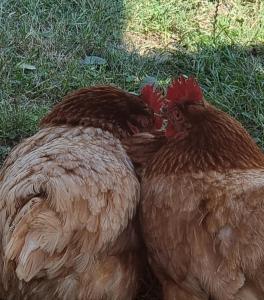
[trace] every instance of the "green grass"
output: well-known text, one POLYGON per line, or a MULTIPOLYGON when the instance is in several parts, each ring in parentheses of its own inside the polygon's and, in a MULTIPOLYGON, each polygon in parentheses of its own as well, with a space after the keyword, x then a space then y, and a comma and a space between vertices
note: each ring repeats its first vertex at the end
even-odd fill
POLYGON ((41 1, 35 0, 1 0, 0 6, 0 160, 6 155, 12 146, 22 138, 36 132, 39 118, 57 101, 70 90, 89 85, 108 83, 117 85, 129 91, 138 91, 145 77, 150 75, 156 78, 163 87, 174 77, 181 73, 188 75, 193 74, 198 77, 207 99, 211 101, 240 120, 244 124, 260 145, 264 147, 264 11, 264 2, 260 0, 243 1, 243 0, 220 1, 215 34, 213 27, 216 2, 207 0, 123 0, 57 1, 45 0, 41 1), (87 55, 95 55, 106 59, 107 65, 84 65, 79 62, 87 55), (29 64, 35 67, 33 71, 21 68, 21 64, 29 64))

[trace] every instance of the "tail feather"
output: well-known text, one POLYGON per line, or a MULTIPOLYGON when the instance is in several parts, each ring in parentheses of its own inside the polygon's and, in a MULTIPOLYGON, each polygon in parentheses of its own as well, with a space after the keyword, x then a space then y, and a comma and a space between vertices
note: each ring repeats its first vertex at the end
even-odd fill
MULTIPOLYGON (((5 248, 4 249, 6 264, 10 261, 15 261, 16 265, 16 271, 18 278, 27 282, 37 275, 42 269, 46 269, 50 267, 53 271, 56 269, 54 265, 49 263, 50 258, 54 255, 54 259, 56 258, 56 254, 61 253, 67 244, 68 244, 71 237, 71 233, 64 232, 60 219, 55 212, 46 207, 46 206, 42 198, 31 198, 18 213, 13 221, 9 227, 9 237, 5 248)), ((65 259, 61 259, 65 262, 65 259)))
POLYGON ((40 271, 44 268, 46 261, 46 256, 44 252, 42 250, 38 249, 39 250, 32 250, 25 255, 24 254, 22 250, 16 269, 16 273, 19 279, 28 282, 33 278, 37 276, 40 271))

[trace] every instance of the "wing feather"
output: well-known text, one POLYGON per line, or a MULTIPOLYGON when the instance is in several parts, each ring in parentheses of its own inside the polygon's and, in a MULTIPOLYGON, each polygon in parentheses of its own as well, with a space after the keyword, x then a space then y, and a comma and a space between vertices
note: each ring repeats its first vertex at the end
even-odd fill
POLYGON ((43 276, 43 272, 50 277, 61 274, 68 268, 75 268, 79 271, 84 269, 90 264, 104 251, 110 248, 133 216, 139 199, 139 184, 134 172, 132 165, 119 141, 114 139, 112 135, 99 129, 83 128, 72 129, 64 128, 47 128, 21 143, 10 155, 3 168, 0 177, 1 181, 0 190, 1 199, 0 203, 1 231, 3 238, 2 242, 6 260, 5 264, 13 260, 16 264, 16 272, 19 278, 28 281, 39 276, 43 276))

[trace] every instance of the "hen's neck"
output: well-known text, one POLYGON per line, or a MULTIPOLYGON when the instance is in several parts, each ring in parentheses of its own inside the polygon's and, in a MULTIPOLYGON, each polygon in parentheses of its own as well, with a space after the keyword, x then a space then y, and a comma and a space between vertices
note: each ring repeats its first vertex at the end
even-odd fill
POLYGON ((264 168, 264 154, 240 123, 226 115, 225 117, 219 118, 210 123, 210 119, 200 123, 186 136, 180 139, 172 139, 157 152, 152 161, 146 169, 146 175, 151 173, 160 174, 167 174, 179 172, 195 172, 218 171, 222 172, 234 169, 264 168))

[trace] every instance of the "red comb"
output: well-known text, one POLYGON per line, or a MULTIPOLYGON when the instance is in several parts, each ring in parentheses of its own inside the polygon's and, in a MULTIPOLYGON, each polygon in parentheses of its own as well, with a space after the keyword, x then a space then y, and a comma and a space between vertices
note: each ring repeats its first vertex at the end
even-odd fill
POLYGON ((155 90, 154 86, 152 85, 145 85, 141 91, 141 95, 145 103, 156 113, 160 113, 160 110, 163 104, 163 102, 162 98, 163 98, 162 94, 155 90))
POLYGON ((176 80, 174 80, 170 86, 168 88, 166 97, 172 105, 172 103, 190 103, 201 102, 203 99, 203 94, 201 89, 197 81, 193 77, 187 78, 187 79, 182 76, 181 76, 176 80))
POLYGON ((144 102, 153 110, 154 114, 154 118, 155 122, 154 121, 155 127, 156 129, 160 129, 162 127, 163 121, 160 115, 160 113, 161 109, 164 104, 163 99, 164 97, 160 92, 156 91, 153 85, 145 85, 141 91, 141 98, 142 96, 144 102))

